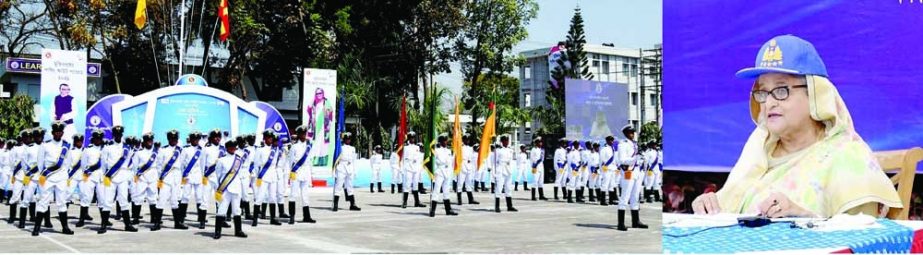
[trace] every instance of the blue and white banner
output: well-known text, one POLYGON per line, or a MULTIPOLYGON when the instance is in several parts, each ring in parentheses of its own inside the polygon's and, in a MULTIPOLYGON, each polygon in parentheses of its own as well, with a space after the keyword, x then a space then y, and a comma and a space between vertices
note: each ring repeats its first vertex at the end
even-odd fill
POLYGON ((87 75, 86 71, 87 61, 85 52, 43 49, 41 63, 41 110, 36 113, 39 118, 40 126, 50 128, 51 123, 55 121, 61 121, 65 123, 64 135, 65 139, 77 133, 77 130, 84 130, 86 113, 87 81, 87 75))

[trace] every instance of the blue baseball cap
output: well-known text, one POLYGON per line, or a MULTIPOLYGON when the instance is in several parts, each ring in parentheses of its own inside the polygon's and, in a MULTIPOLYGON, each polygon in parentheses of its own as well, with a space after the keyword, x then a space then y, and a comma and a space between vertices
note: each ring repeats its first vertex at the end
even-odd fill
POLYGON ((754 67, 742 69, 735 74, 739 78, 755 78, 764 73, 782 73, 798 75, 815 75, 828 77, 825 65, 814 47, 811 43, 793 35, 783 35, 775 37, 763 44, 756 58, 754 67))

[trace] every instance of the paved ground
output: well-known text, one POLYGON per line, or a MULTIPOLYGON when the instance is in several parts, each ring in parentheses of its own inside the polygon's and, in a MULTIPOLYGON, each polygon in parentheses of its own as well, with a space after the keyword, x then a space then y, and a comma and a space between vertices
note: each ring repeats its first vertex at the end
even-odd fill
MULTIPOLYGON (((146 222, 151 216, 145 215, 139 233, 130 233, 117 230, 99 236, 95 232, 99 218, 94 209, 90 212, 97 222, 77 230, 74 236, 61 235, 57 218, 53 217, 54 231, 45 230, 40 237, 31 237, 27 231, 5 223, 8 210, 4 207, 0 212, 4 223, 0 223, 0 252, 231 252, 242 253, 253 252, 362 253, 661 253, 661 205, 657 203, 642 205, 642 220, 653 228, 647 230, 633 229, 623 233, 613 228, 617 224, 616 208, 585 204, 568 204, 561 202, 535 202, 528 200, 529 193, 525 191, 515 192, 514 205, 520 212, 493 213, 493 200, 486 192, 474 195, 481 205, 452 206, 462 215, 453 217, 445 216, 440 203, 435 219, 428 217, 428 208, 399 208, 401 199, 397 194, 379 193, 370 194, 368 190, 358 189, 357 199, 362 211, 330 211, 330 188, 316 188, 312 195, 312 215, 319 223, 272 226, 263 221, 254 229, 245 222, 244 231, 250 236, 245 240, 228 235, 229 229, 224 229, 225 237, 216 241, 211 238, 212 225, 203 229, 177 230, 168 228, 153 233, 146 222)), ((78 209, 72 205, 69 217, 73 218, 77 215, 78 209)), ((165 222, 172 228, 172 222, 167 215, 165 222)), ((115 229, 122 229, 122 223, 115 223, 115 229)), ((193 212, 188 218, 196 218, 193 212)), ((71 219, 72 228, 76 220, 71 219)))

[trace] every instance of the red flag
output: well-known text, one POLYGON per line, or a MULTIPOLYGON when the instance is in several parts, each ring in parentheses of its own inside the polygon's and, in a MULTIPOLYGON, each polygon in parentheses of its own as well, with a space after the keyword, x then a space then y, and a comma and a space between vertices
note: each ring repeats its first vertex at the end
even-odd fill
POLYGON ((226 41, 230 34, 229 10, 228 0, 219 0, 220 2, 218 9, 218 16, 221 20, 220 29, 219 39, 222 41, 226 41))
POLYGON ((398 138, 398 147, 397 152, 400 159, 402 160, 403 156, 403 146, 405 142, 407 131, 407 121, 406 100, 406 96, 404 96, 402 100, 399 125, 398 138))

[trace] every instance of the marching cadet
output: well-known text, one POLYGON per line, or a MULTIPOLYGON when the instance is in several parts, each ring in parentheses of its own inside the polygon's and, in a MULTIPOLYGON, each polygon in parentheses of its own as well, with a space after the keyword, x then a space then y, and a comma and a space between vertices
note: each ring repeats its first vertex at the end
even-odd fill
POLYGON ((419 201, 419 187, 413 184, 418 183, 419 173, 422 167, 421 163, 423 156, 423 154, 420 148, 416 143, 416 133, 412 131, 407 134, 407 144, 403 145, 402 166, 405 186, 403 190, 403 199, 402 208, 407 208, 408 194, 412 193, 414 198, 414 207, 426 207, 419 201))
MULTIPOLYGON (((76 227, 83 227, 86 221, 90 221, 94 220, 89 215, 89 207, 95 193, 98 199, 103 198, 103 186, 98 184, 101 179, 101 172, 103 161, 101 160, 102 152, 104 131, 97 129, 92 129, 90 139, 90 145, 84 150, 81 161, 83 162, 81 170, 80 179, 78 182, 80 209, 80 215, 76 227)), ((102 207, 99 207, 101 215, 102 213, 102 207)))
MULTIPOLYGON (((490 193, 496 193, 496 186, 497 182, 496 178, 497 168, 498 167, 497 163, 496 152, 497 148, 496 144, 491 144, 488 153, 487 160, 486 164, 487 170, 485 174, 490 184, 490 193)), ((483 188, 486 191, 486 181, 483 188)))
POLYGON ((577 184, 578 177, 580 169, 581 160, 579 148, 579 141, 572 141, 569 146, 567 156, 567 167, 565 171, 567 174, 566 178, 567 180, 567 189, 564 196, 567 200, 567 203, 573 203, 574 194, 578 185, 577 184))
POLYGON ((25 169, 27 167, 24 160, 27 146, 31 141, 28 130, 22 130, 19 135, 19 143, 11 149, 11 165, 12 169, 11 174, 11 181, 12 193, 8 202, 10 210, 10 216, 8 220, 8 224, 13 224, 16 219, 17 211, 17 207, 19 212, 19 223, 18 228, 24 228, 27 207, 21 206, 29 202, 22 201, 24 185, 23 182, 25 169))
MULTIPOLYGON (((180 224, 184 224, 187 213, 190 200, 195 199, 197 212, 201 211, 200 207, 205 198, 204 187, 202 182, 203 176, 203 151, 199 141, 201 137, 198 131, 192 131, 187 139, 188 145, 182 149, 180 164, 182 170, 180 183, 181 182, 183 192, 179 205, 180 218, 179 220, 180 224)), ((200 213, 199 222, 204 221, 204 214, 200 213)), ((201 230, 205 226, 200 226, 201 230)))
POLYGON ((238 146, 238 149, 241 153, 243 161, 242 172, 238 174, 244 175, 244 190, 242 191, 241 206, 245 220, 253 220, 250 206, 253 199, 252 191, 252 175, 254 167, 253 163, 253 159, 255 156, 252 145, 249 140, 252 135, 248 134, 246 135, 238 136, 235 140, 238 146))
POLYGON ((474 191, 473 187, 475 184, 477 153, 471 145, 473 141, 472 136, 468 135, 463 136, 464 145, 462 148, 462 165, 461 170, 457 177, 458 188, 457 193, 458 205, 462 205, 462 200, 461 193, 464 191, 467 195, 469 204, 481 204, 474 200, 473 191, 474 191))
POLYGON ((515 160, 516 169, 517 171, 513 178, 514 184, 514 191, 518 191, 519 182, 522 181, 524 187, 524 191, 529 189, 527 183, 528 178, 526 172, 531 171, 530 163, 526 147, 523 143, 519 147, 519 151, 516 155, 515 160))
POLYGON ((617 178, 614 173, 618 171, 617 166, 616 152, 614 142, 614 136, 607 136, 605 139, 606 145, 601 147, 599 152, 600 160, 599 183, 599 188, 597 191, 597 195, 599 198, 600 205, 605 206, 609 205, 609 201, 607 201, 607 193, 611 200, 615 196, 614 192, 615 186, 613 178, 617 178))
POLYGON ((181 187, 182 155, 183 149, 178 146, 179 133, 176 129, 166 132, 168 144, 159 149, 155 157, 159 171, 153 170, 148 170, 156 173, 156 186, 159 193, 156 202, 156 206, 151 210, 153 226, 150 231, 156 231, 160 230, 162 223, 163 211, 169 207, 172 212, 175 229, 189 229, 182 221, 183 212, 180 211, 180 204, 179 202, 182 191, 181 187))
POLYGON ((655 191, 655 185, 657 184, 660 173, 659 164, 660 161, 659 154, 656 148, 656 143, 652 141, 647 144, 645 152, 643 153, 645 160, 647 171, 643 182, 644 190, 644 197, 647 203, 650 203, 654 201, 653 196, 659 203, 659 193, 655 191))
POLYGON ((300 126, 295 129, 297 136, 297 141, 291 147, 288 158, 292 159, 291 171, 289 178, 292 188, 289 198, 289 224, 295 224, 295 203, 300 199, 302 207, 302 212, 303 218, 301 222, 308 223, 315 223, 316 221, 311 218, 309 193, 312 186, 312 163, 316 156, 317 150, 312 149, 311 139, 306 136, 307 126, 300 126))
POLYGON ((353 188, 353 183, 355 168, 355 161, 357 158, 356 150, 351 144, 352 135, 348 131, 342 134, 343 143, 340 154, 335 167, 336 174, 333 193, 333 211, 337 211, 339 198, 338 194, 338 190, 345 189, 346 201, 350 202, 349 210, 355 211, 359 211, 362 209, 355 205, 355 198, 353 188))
POLYGON ((292 159, 288 156, 290 152, 292 141, 287 137, 282 137, 279 139, 281 142, 280 147, 282 150, 282 155, 285 156, 279 159, 278 167, 276 173, 278 182, 274 193, 278 202, 279 214, 279 218, 289 218, 292 216, 287 213, 285 206, 286 197, 290 192, 291 186, 289 181, 291 162, 292 159))
MULTIPOLYGON (((226 153, 226 149, 220 142, 222 135, 221 130, 215 129, 208 134, 208 143, 202 151, 202 158, 204 166, 202 181, 202 184, 205 194, 213 194, 217 183, 217 177, 215 174, 216 166, 218 158, 224 157, 226 153)), ((200 204, 197 211, 198 215, 199 229, 203 229, 206 223, 207 209, 209 207, 209 203, 207 203, 209 196, 203 196, 203 200, 196 200, 200 204)), ((222 227, 230 227, 225 221, 216 222, 216 224, 224 225, 222 227)))
MULTIPOLYGON (((82 173, 83 167, 83 154, 85 150, 84 145, 84 134, 78 133, 72 136, 72 146, 69 152, 68 157, 65 161, 67 168, 67 178, 66 182, 67 184, 65 200, 66 204, 70 203, 76 189, 82 179, 82 174, 77 174, 78 172, 82 173)), ((86 220, 92 220, 91 218, 86 220)))
POLYGON ((494 177, 498 186, 495 188, 495 212, 500 213, 500 202, 501 196, 505 195, 507 208, 507 211, 517 212, 518 210, 513 207, 510 186, 512 186, 512 170, 514 162, 514 152, 509 146, 509 137, 504 135, 500 137, 501 145, 494 154, 496 165, 494 177))
MULTIPOLYGON (((391 179, 391 194, 395 194, 395 189, 397 190, 398 194, 403 193, 403 187, 402 183, 404 178, 402 173, 400 151, 397 149, 391 153, 389 160, 392 174, 391 179)), ((401 144, 396 147, 401 148, 401 144)), ((399 141, 395 140, 395 144, 399 141)))
MULTIPOLYGON (((283 157, 281 149, 276 145, 275 134, 272 129, 268 129, 263 132, 264 145, 256 149, 256 157, 254 158, 257 170, 254 188, 256 191, 256 197, 255 204, 268 204, 270 215, 270 225, 282 225, 276 218, 276 196, 272 193, 276 188, 278 182, 276 172, 278 163, 283 157)), ((257 226, 259 218, 255 216, 251 226, 257 226)), ((262 215, 266 212, 261 209, 258 214, 262 215)))
POLYGON ((154 223, 157 199, 157 191, 156 186, 159 179, 160 168, 164 166, 157 164, 159 148, 154 147, 153 143, 154 137, 153 133, 148 132, 142 135, 141 149, 134 153, 132 160, 135 164, 131 167, 134 174, 131 191, 132 203, 132 224, 139 225, 142 206, 146 200, 149 206, 149 210, 152 216, 152 223, 154 223))
POLYGON ((435 153, 434 186, 431 195, 430 211, 429 216, 431 217, 435 217, 436 204, 437 204, 439 199, 442 199, 445 209, 447 215, 458 215, 456 212, 452 211, 449 196, 449 188, 454 175, 454 164, 455 160, 451 150, 448 148, 447 139, 448 141, 447 135, 440 135, 438 138, 438 145, 434 152, 435 153))
MULTIPOLYGON (((102 234, 107 232, 108 225, 107 224, 113 206, 116 202, 121 205, 121 208, 130 208, 128 201, 128 187, 134 175, 131 171, 131 149, 127 143, 123 143, 122 138, 124 130, 123 126, 115 126, 112 128, 113 144, 105 147, 102 154, 104 164, 103 185, 105 188, 103 196, 101 200, 103 204, 102 223, 98 233, 102 234)), ((137 232, 137 229, 131 224, 128 210, 122 210, 122 219, 125 226, 125 231, 132 232, 137 232)))
POLYGON ((10 161, 10 155, 11 147, 6 145, 7 144, 7 140, 3 138, 0 138, 0 203, 2 203, 7 196, 7 183, 10 183, 10 178, 11 168, 9 167, 10 161))
POLYGON ((529 157, 531 169, 533 176, 533 183, 535 188, 531 190, 532 194, 532 200, 535 201, 536 199, 536 187, 539 195, 537 199, 544 200, 548 200, 544 195, 543 189, 544 183, 544 159, 545 151, 543 145, 543 141, 541 137, 538 137, 533 140, 533 146, 530 152, 530 157, 529 157))
POLYGON ((26 147, 23 156, 23 162, 24 164, 23 171, 25 171, 23 179, 24 190, 23 191, 23 197, 21 205, 24 208, 28 208, 29 221, 35 222, 35 214, 36 202, 35 198, 37 186, 34 181, 40 166, 38 165, 39 161, 40 146, 44 136, 44 130, 39 127, 30 129, 30 134, 31 138, 30 142, 26 147))
POLYGON ((589 168, 591 157, 592 145, 592 141, 584 141, 580 147, 580 152, 581 162, 580 173, 578 177, 577 185, 577 203, 585 203, 584 199, 590 174, 590 168, 589 168))
MULTIPOLYGON (((243 163, 242 153, 237 151, 237 142, 231 138, 225 143, 223 147, 226 151, 225 155, 216 161, 216 173, 218 182, 215 190, 215 200, 220 203, 217 209, 216 218, 216 222, 225 222, 225 218, 229 210, 232 212, 234 228, 236 237, 246 238, 247 236, 242 230, 241 207, 240 209, 241 196, 244 191, 247 184, 248 178, 242 174, 247 169, 242 169, 243 163)), ((221 235, 222 224, 215 224, 215 228, 214 239, 220 239, 221 235)))
POLYGON ((592 148, 590 151, 590 158, 589 162, 590 174, 587 191, 589 194, 589 203, 596 203, 596 197, 598 193, 599 189, 599 170, 601 165, 599 152, 600 146, 597 142, 592 142, 592 148))
POLYGON ((626 208, 631 210, 632 222, 631 227, 645 229, 649 227, 641 222, 639 216, 639 211, 640 207, 638 201, 641 189, 641 179, 644 177, 637 174, 644 174, 639 166, 643 162, 639 154, 638 147, 634 140, 635 136, 635 130, 631 125, 627 125, 621 130, 625 136, 627 138, 618 144, 619 164, 624 176, 620 181, 620 185, 622 188, 622 193, 619 200, 618 223, 617 229, 621 231, 627 231, 624 221, 625 212, 626 208))
POLYGON ((370 182, 370 192, 373 193, 375 192, 374 184, 377 183, 378 188, 378 192, 383 193, 382 187, 381 176, 381 172, 383 161, 383 154, 381 145, 376 145, 373 150, 373 154, 370 158, 370 161, 372 169, 372 178, 370 182))
POLYGON ((41 144, 38 156, 39 161, 38 188, 40 189, 37 206, 37 217, 31 236, 38 236, 41 229, 41 223, 46 217, 50 222, 50 204, 56 196, 57 198, 56 204, 60 222, 62 226, 62 233, 68 235, 73 235, 74 232, 68 227, 67 219, 67 206, 66 199, 68 191, 68 172, 67 159, 71 145, 66 141, 62 139, 65 123, 56 120, 51 127, 53 140, 41 144))
POLYGON ((559 200, 558 193, 559 188, 566 198, 565 180, 567 173, 566 169, 567 165, 568 141, 562 138, 559 142, 560 147, 554 151, 554 157, 555 178, 554 187, 554 199, 559 200))

